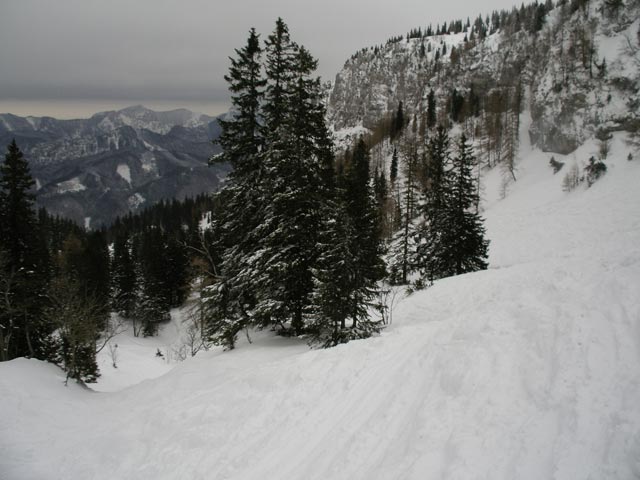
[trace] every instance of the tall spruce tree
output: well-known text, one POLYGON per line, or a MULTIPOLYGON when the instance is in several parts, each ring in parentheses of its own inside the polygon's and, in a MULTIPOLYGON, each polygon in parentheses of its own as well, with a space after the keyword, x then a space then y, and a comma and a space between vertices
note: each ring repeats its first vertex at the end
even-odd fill
POLYGON ((8 147, 4 162, 0 167, 0 243, 7 252, 10 266, 17 270, 27 267, 30 260, 29 255, 33 235, 36 228, 36 220, 34 204, 35 196, 32 191, 36 184, 30 173, 29 166, 22 152, 18 147, 14 139, 8 147))
POLYGON ((138 263, 136 271, 137 277, 136 303, 133 314, 134 319, 140 326, 140 330, 144 336, 152 336, 156 334, 161 323, 170 320, 169 312, 171 304, 171 292, 169 291, 167 274, 169 270, 164 235, 161 229, 156 226, 151 226, 140 234, 136 259, 138 263))
POLYGON ((418 147, 415 135, 406 138, 402 148, 404 182, 402 196, 401 228, 394 237, 391 244, 392 258, 390 265, 390 282, 396 284, 407 284, 408 276, 412 268, 412 260, 415 238, 414 216, 419 201, 418 180, 418 147))
POLYGON ((293 75, 297 46, 291 40, 288 27, 281 18, 278 18, 273 32, 268 37, 265 43, 266 55, 266 62, 265 69, 268 82, 265 94, 265 102, 263 106, 265 131, 272 135, 284 127, 289 106, 289 96, 291 92, 291 84, 293 80, 293 75))
POLYGON ((403 103, 399 102, 398 108, 396 112, 392 118, 391 124, 390 139, 392 142, 401 135, 403 129, 405 125, 405 120, 403 108, 403 103))
POLYGON ((451 185, 451 192, 447 209, 447 221, 443 228, 443 235, 441 245, 441 249, 437 254, 442 258, 443 276, 457 275, 487 268, 487 257, 488 241, 484 239, 485 230, 482 224, 482 220, 475 208, 478 202, 478 189, 473 173, 475 159, 472 152, 472 147, 463 133, 457 144, 457 154, 452 158, 451 185))
POLYGON ((334 204, 329 221, 325 223, 320 237, 323 245, 318 261, 314 269, 315 287, 313 295, 313 319, 310 325, 311 341, 324 347, 331 347, 348 341, 358 332, 347 328, 347 318, 353 314, 353 305, 352 296, 354 285, 354 280, 357 275, 357 253, 354 249, 355 245, 352 240, 355 235, 354 225, 343 201, 339 201, 334 204))
POLYGON ((251 272, 253 266, 251 259, 257 245, 256 230, 263 215, 264 204, 262 155, 261 150, 264 146, 262 108, 266 81, 262 72, 262 50, 256 29, 251 29, 245 47, 236 51, 237 57, 231 59, 230 72, 225 78, 229 85, 234 114, 231 118, 220 123, 222 130, 219 142, 224 151, 215 160, 229 163, 232 167, 227 184, 215 197, 220 207, 214 222, 216 237, 209 236, 206 251, 219 251, 219 265, 210 265, 209 272, 216 277, 211 280, 212 284, 203 293, 209 332, 227 346, 232 348, 241 323, 246 324, 249 320, 247 312, 255 303, 253 294, 255 277, 251 272))
POLYGON ((435 94, 432 88, 429 92, 427 102, 427 127, 430 129, 436 126, 437 118, 436 105, 435 94))
POLYGON ((392 184, 395 184, 395 182, 397 178, 398 172, 398 154, 397 149, 398 148, 394 147, 392 157, 390 168, 390 180, 392 184))
MULTIPOLYGON (((365 327, 371 329, 366 308, 376 293, 376 285, 385 275, 385 266, 382 260, 382 248, 379 216, 377 212, 375 199, 372 189, 370 175, 370 156, 368 147, 362 137, 355 146, 350 168, 347 174, 345 200, 347 211, 353 225, 354 233, 352 237, 353 249, 356 255, 355 269, 352 288, 352 328, 365 327)), ((362 331, 362 335, 370 335, 370 331, 362 331)))
POLYGON ((133 242, 126 231, 116 235, 113 242, 113 251, 110 268, 111 274, 111 289, 112 307, 114 310, 127 318, 131 318, 135 309, 136 274, 133 242))
POLYGON ((183 232, 179 230, 175 232, 168 232, 165 236, 165 245, 164 249, 166 256, 166 270, 165 283, 169 306, 173 308, 178 307, 183 304, 187 297, 189 289, 189 260, 183 232))
POLYGON ((228 75, 223 78, 228 82, 231 95, 232 108, 233 116, 227 120, 220 119, 221 133, 217 141, 224 150, 218 160, 229 163, 233 168, 230 177, 242 179, 253 174, 258 167, 256 164, 261 134, 260 103, 262 99, 266 82, 262 75, 261 55, 262 51, 258 34, 252 27, 245 48, 235 50, 237 58, 230 58, 231 64, 228 75))
POLYGON ((265 215, 258 229, 260 241, 259 256, 256 263, 256 273, 259 279, 258 302, 253 313, 259 326, 273 325, 290 326, 291 333, 298 335, 304 332, 306 320, 311 313, 311 299, 314 286, 313 267, 319 256, 318 242, 327 190, 325 169, 331 152, 327 129, 324 124, 322 101, 319 79, 311 77, 318 63, 303 47, 297 47, 290 41, 286 25, 279 18, 275 30, 267 43, 267 92, 264 105, 267 135, 264 156, 266 172, 266 204, 265 215))
POLYGON ((21 356, 43 356, 40 347, 41 341, 48 333, 51 327, 44 322, 41 315, 48 278, 48 258, 42 234, 38 224, 34 205, 35 197, 32 191, 35 183, 30 173, 28 163, 14 139, 8 147, 4 162, 0 166, 0 250, 4 251, 4 269, 0 274, 12 279, 5 293, 10 299, 11 310, 0 313, 3 347, 6 359, 21 356))
POLYGON ((451 160, 450 156, 448 136, 444 128, 439 127, 437 133, 432 139, 429 145, 430 167, 429 188, 426 193, 425 216, 420 234, 420 242, 417 254, 418 266, 426 279, 430 281, 436 279, 483 269, 487 268, 487 254, 488 242, 484 237, 484 229, 481 218, 475 208, 478 202, 478 189, 473 175, 474 159, 471 147, 464 135, 460 137, 457 147, 457 153, 451 160))
POLYGON ((338 183, 339 191, 335 202, 331 206, 331 214, 320 235, 322 247, 315 272, 317 285, 314 295, 315 316, 310 328, 313 342, 319 343, 326 347, 346 342, 352 339, 369 337, 381 329, 381 324, 370 317, 369 311, 377 292, 377 283, 384 275, 384 267, 380 237, 380 219, 375 196, 372 189, 369 168, 369 152, 364 140, 360 139, 348 161, 345 173, 338 183))
MULTIPOLYGON (((230 213, 216 220, 216 228, 221 234, 222 259, 216 281, 207 289, 209 322, 209 330, 219 341, 232 349, 238 332, 247 327, 279 326, 296 334, 302 333, 311 310, 311 296, 314 284, 312 268, 318 257, 318 239, 324 200, 332 179, 332 155, 331 142, 325 125, 319 80, 311 76, 317 63, 306 50, 291 41, 286 24, 278 18, 275 29, 265 42, 266 60, 266 84, 261 80, 265 93, 258 112, 254 112, 261 123, 259 145, 254 154, 254 168, 233 174, 231 183, 220 195, 230 213)), ((234 141, 255 143, 255 137, 239 136, 234 141)))
POLYGON ((442 249, 442 244, 444 237, 444 231, 447 227, 447 209, 450 192, 450 142, 447 130, 441 124, 429 141, 426 170, 425 176, 426 180, 424 195, 423 212, 423 218, 418 233, 418 238, 415 256, 415 267, 421 274, 423 278, 429 281, 443 277, 444 267, 439 253, 442 249))

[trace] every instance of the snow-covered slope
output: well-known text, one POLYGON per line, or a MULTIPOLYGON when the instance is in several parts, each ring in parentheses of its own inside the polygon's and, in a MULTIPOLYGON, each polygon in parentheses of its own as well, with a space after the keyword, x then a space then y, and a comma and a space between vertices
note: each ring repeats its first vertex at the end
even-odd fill
MULTIPOLYGON (((519 176, 505 200, 499 200, 499 173, 488 173, 486 191, 486 223, 491 244, 489 270, 440 281, 431 288, 404 299, 394 311, 393 323, 380 337, 324 350, 309 350, 302 341, 261 335, 233 352, 210 351, 182 363, 163 376, 114 393, 97 393, 73 385, 63 386, 61 373, 52 365, 21 359, 0 365, 0 477, 8 479, 313 479, 628 479, 640 477, 640 154, 628 161, 629 147, 616 135, 609 158, 607 175, 592 187, 564 194, 561 189, 563 171, 553 176, 546 155, 532 151, 519 164, 519 176)), ((573 154, 581 162, 598 149, 589 142, 573 154)), ((568 166, 575 158, 555 155, 568 166)))

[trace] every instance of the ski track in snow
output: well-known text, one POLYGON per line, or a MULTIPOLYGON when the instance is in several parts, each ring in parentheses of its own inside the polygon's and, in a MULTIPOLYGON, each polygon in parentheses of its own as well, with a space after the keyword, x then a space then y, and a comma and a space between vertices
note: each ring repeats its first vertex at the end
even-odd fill
MULTIPOLYGON (((640 177, 640 161, 626 162, 627 146, 616 136, 606 176, 588 190, 582 188, 567 195, 560 189, 564 171, 552 176, 547 154, 523 150, 517 181, 504 201, 497 200, 498 172, 487 174, 486 232, 491 241, 489 270, 443 280, 403 300, 394 311, 394 323, 380 337, 324 350, 309 350, 303 342, 257 334, 252 345, 243 342, 235 352, 210 351, 180 364, 162 376, 112 393, 95 393, 72 384, 64 388, 58 368, 33 360, 18 359, 0 366, 0 477, 10 479, 213 479, 602 479, 640 478, 640 177)), ((586 160, 596 145, 587 144, 574 154, 586 160)), ((137 360, 123 353, 123 367, 137 360)), ((175 332, 162 339, 167 345, 179 334, 175 332)))

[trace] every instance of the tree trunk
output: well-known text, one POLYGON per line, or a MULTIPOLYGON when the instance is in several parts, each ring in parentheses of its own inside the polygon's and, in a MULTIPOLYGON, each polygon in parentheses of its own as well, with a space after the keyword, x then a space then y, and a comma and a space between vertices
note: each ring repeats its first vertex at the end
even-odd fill
POLYGON ((24 313, 25 327, 25 334, 28 347, 29 350, 30 358, 34 358, 35 357, 35 353, 31 340, 29 327, 29 323, 28 321, 26 312, 24 313))

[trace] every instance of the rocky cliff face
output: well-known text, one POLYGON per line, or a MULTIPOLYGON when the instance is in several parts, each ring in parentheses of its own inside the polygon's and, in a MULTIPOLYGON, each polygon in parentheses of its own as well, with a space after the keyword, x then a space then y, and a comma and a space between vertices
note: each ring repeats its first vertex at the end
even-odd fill
POLYGON ((352 56, 337 75, 329 96, 328 116, 337 134, 362 127, 371 129, 402 102, 407 113, 422 115, 427 110, 427 95, 431 89, 435 94, 439 121, 452 120, 454 92, 468 103, 461 108, 474 111, 465 125, 475 135, 488 135, 490 116, 507 108, 517 94, 521 109, 530 108, 533 120, 529 134, 534 144, 545 151, 564 153, 571 152, 586 139, 600 130, 624 130, 637 133, 640 124, 640 0, 631 0, 614 9, 602 0, 570 0, 555 6, 550 2, 525 7, 508 12, 498 12, 457 29, 426 35, 422 32, 389 40, 385 45, 364 49, 352 56))
POLYGON ((215 118, 197 114, 184 109, 167 112, 156 112, 139 106, 116 111, 98 113, 87 120, 59 120, 47 117, 30 117, 24 118, 9 114, 0 114, 0 142, 7 144, 14 137, 30 162, 32 173, 37 182, 37 201, 52 213, 71 218, 79 223, 93 227, 113 221, 115 217, 155 203, 164 198, 182 198, 217 189, 226 172, 225 168, 207 166, 207 159, 217 151, 210 141, 219 135, 219 127, 215 118))

